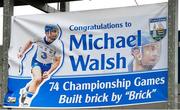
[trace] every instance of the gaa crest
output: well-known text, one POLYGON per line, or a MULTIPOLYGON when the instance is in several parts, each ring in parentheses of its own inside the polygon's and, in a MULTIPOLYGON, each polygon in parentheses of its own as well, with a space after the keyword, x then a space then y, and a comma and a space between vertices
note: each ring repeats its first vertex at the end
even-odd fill
POLYGON ((149 20, 149 24, 150 28, 149 27, 150 31, 150 34, 154 40, 159 41, 165 37, 167 33, 167 18, 166 17, 163 17, 159 18, 153 18, 149 20))

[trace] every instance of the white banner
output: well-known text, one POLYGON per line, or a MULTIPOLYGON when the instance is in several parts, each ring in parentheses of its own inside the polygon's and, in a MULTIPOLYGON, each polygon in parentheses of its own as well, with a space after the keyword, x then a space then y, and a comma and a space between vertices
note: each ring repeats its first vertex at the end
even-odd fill
POLYGON ((167 34, 168 12, 167 3, 160 4, 148 5, 134 7, 116 8, 112 9, 98 10, 77 12, 59 13, 25 16, 15 16, 12 20, 12 26, 11 43, 9 51, 9 91, 5 98, 4 106, 23 107, 42 107, 73 108, 119 106, 148 103, 161 102, 167 101, 167 76, 168 72, 167 59, 167 42, 168 38, 167 34))

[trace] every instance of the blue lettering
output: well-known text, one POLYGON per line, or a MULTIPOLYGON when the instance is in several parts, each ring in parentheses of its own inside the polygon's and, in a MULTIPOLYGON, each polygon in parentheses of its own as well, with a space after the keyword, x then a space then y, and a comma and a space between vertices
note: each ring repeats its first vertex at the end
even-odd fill
POLYGON ((117 53, 116 58, 116 67, 117 69, 121 68, 126 68, 126 58, 125 57, 121 57, 120 53, 117 53), (122 67, 121 66, 122 63, 122 67))
POLYGON ((107 65, 106 69, 110 70, 114 68, 115 67, 114 60, 116 59, 112 58, 108 58, 110 59, 107 59, 107 65))
POLYGON ((131 47, 137 46, 141 46, 141 30, 138 30, 137 33, 137 35, 131 35, 127 37, 123 36, 112 37, 108 36, 108 33, 104 33, 104 37, 93 37, 93 34, 89 34, 87 37, 86 34, 82 34, 80 38, 81 39, 77 39, 77 36, 73 35, 70 35, 70 51, 72 51, 74 45, 75 49, 79 49, 81 46, 83 49, 84 50, 89 50, 98 49, 96 50, 103 49, 112 49, 116 47, 117 48, 126 48, 126 46, 131 47), (97 45, 100 44, 101 44, 101 46, 97 45))
POLYGON ((81 45, 83 46, 83 50, 87 50, 86 36, 86 34, 82 34, 81 39, 80 38, 79 43, 77 40, 75 35, 70 35, 70 51, 72 51, 73 47, 73 43, 76 48, 77 50, 80 46, 81 45), (82 43, 83 43, 84 44, 82 44, 82 43))
POLYGON ((94 47, 97 49, 103 49, 103 46, 98 46, 98 43, 100 40, 103 41, 103 38, 97 38, 94 42, 94 47))
POLYGON ((121 36, 118 36, 117 39, 116 47, 119 48, 125 47, 125 37, 121 36))
POLYGON ((138 36, 132 35, 130 35, 127 39, 127 44, 129 47, 140 46, 141 46, 141 30, 138 30, 137 35, 138 36))
POLYGON ((93 48, 93 40, 92 39, 93 35, 91 34, 89 34, 89 50, 92 50, 93 48))
POLYGON ((75 58, 73 56, 69 56, 71 61, 73 71, 77 71, 78 66, 81 65, 82 69, 82 71, 86 71, 87 66, 90 58, 90 55, 88 55, 86 60, 85 62, 82 55, 79 55, 78 60, 77 58, 77 62, 75 62, 75 58))
POLYGON ((138 35, 137 33, 138 37, 137 35, 138 39, 138 46, 141 46, 141 30, 138 30, 138 35))
POLYGON ((110 48, 114 48, 114 38, 112 37, 108 37, 108 33, 105 33, 104 36, 104 49, 108 49, 109 47, 108 48, 109 45, 109 41, 110 43, 110 48))
POLYGON ((73 28, 71 28, 75 26, 73 25, 72 24, 69 28, 69 30, 73 31, 73 28))
POLYGON ((89 67, 90 70, 99 70, 99 61, 96 59, 91 59, 90 62, 92 62, 89 67))
POLYGON ((115 68, 118 69, 122 68, 126 68, 126 58, 121 56, 120 53, 117 53, 116 56, 116 58, 110 57, 109 58, 104 55, 106 54, 101 54, 101 56, 100 60, 93 58, 92 59, 90 55, 86 55, 88 56, 85 58, 83 58, 82 54, 81 56, 80 54, 78 58, 76 62, 75 59, 73 56, 70 56, 70 59, 72 66, 73 71, 77 71, 78 67, 81 67, 82 69, 82 71, 86 71, 88 69, 92 71, 97 70, 106 70, 104 69, 110 70, 115 68))
POLYGON ((137 43, 136 36, 132 35, 128 37, 127 40, 127 44, 130 48, 131 47, 137 46, 137 43))

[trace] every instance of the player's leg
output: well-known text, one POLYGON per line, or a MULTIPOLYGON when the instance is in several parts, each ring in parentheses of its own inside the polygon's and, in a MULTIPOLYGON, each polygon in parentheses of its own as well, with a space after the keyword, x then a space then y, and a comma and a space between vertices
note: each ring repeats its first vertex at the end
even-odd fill
POLYGON ((35 93, 37 89, 43 80, 42 77, 42 72, 40 67, 39 66, 35 66, 32 70, 33 79, 32 80, 29 87, 28 91, 32 93, 35 93))
POLYGON ((22 93, 21 102, 23 105, 24 106, 29 106, 31 102, 32 98, 34 94, 38 88, 42 81, 42 77, 41 68, 38 66, 36 66, 32 68, 32 74, 33 78, 32 78, 31 82, 30 82, 28 87, 22 90, 22 93))

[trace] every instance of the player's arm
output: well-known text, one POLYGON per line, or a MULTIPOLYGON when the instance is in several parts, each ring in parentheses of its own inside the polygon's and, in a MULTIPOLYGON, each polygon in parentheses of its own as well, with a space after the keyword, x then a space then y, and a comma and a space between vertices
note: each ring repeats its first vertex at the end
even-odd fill
POLYGON ((28 41, 22 49, 18 54, 18 58, 22 58, 23 54, 31 47, 33 42, 32 41, 28 41))
POLYGON ((59 56, 60 57, 55 57, 54 62, 49 70, 47 71, 43 74, 43 78, 47 78, 50 74, 52 74, 53 71, 59 66, 61 57, 59 56))

